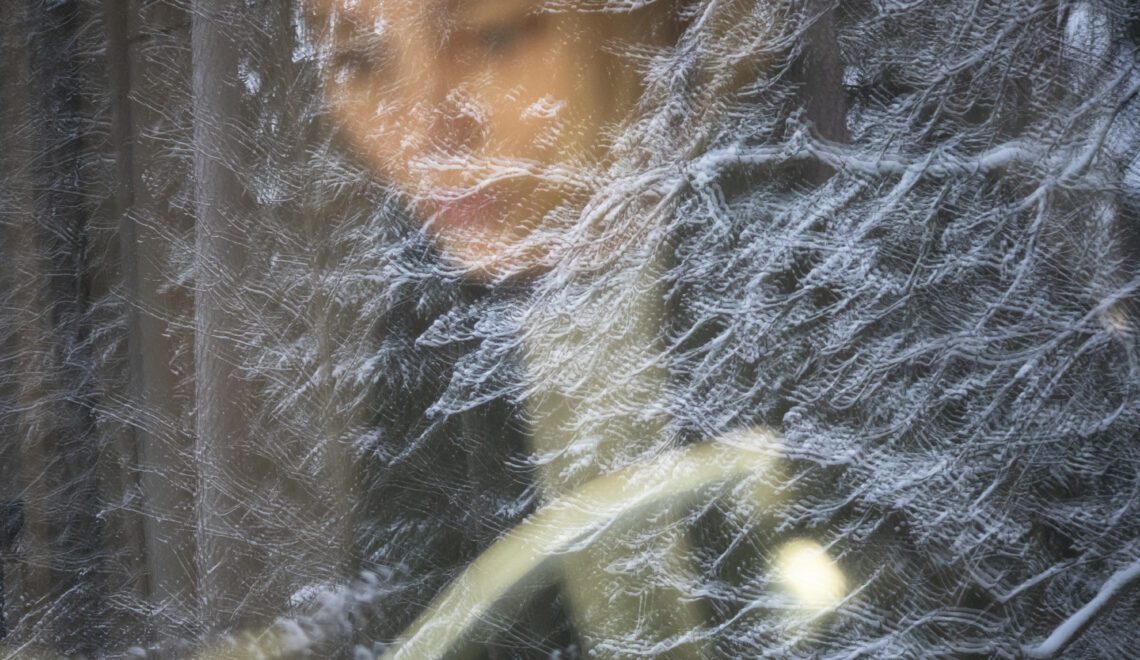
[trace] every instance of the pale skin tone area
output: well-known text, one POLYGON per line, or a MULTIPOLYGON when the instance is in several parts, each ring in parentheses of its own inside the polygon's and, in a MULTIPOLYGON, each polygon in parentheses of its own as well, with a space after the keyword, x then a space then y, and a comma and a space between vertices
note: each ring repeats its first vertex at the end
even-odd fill
POLYGON ((666 3, 630 14, 544 11, 539 0, 312 0, 309 15, 328 50, 325 92, 331 112, 350 149, 379 176, 402 191, 447 260, 477 278, 532 269, 547 254, 540 241, 526 240, 552 210, 579 207, 590 194, 582 178, 605 167, 608 157, 607 132, 630 116, 640 94, 640 80, 632 65, 604 52, 615 37, 658 46, 677 35, 666 3))

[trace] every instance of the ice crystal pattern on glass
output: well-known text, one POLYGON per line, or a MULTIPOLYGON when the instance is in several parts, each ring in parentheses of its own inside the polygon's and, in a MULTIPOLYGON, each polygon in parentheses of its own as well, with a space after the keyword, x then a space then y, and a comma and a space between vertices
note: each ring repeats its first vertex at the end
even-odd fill
MULTIPOLYGON (((453 257, 411 188, 354 148, 333 108, 335 77, 391 65, 395 54, 330 52, 324 31, 368 0, 338 3, 318 21, 301 2, 23 0, 0 6, 0 657, 236 654, 378 656, 445 639, 429 632, 458 626, 453 643, 493 656, 992 656, 1128 657, 1140 641, 1140 261, 1140 17, 1125 0, 675 0, 549 0, 532 4, 542 20, 618 20, 664 10, 678 31, 668 42, 618 33, 597 50, 639 78, 638 97, 586 142, 574 99, 553 92, 517 102, 524 121, 542 123, 557 161, 491 156, 470 146, 496 106, 464 85, 451 90, 448 142, 416 153, 409 171, 465 175, 458 198, 489 181, 527 181, 528 192, 502 214, 533 215, 533 224, 480 269, 453 257), (459 612, 431 605, 452 596, 459 612)), ((398 108, 378 87, 373 116, 410 126, 431 108, 398 108)), ((521 36, 501 28, 470 43, 501 52, 521 36)), ((368 34, 408 28, 376 19, 368 34)))

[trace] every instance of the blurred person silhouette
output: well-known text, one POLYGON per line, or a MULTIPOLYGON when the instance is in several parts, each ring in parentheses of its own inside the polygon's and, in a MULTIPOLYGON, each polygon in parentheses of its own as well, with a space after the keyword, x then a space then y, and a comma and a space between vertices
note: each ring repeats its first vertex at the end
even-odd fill
MULTIPOLYGON (((351 151, 400 192, 445 262, 478 288, 525 289, 537 278, 566 277, 600 287, 597 273, 621 272, 620 264, 601 265, 656 232, 653 210, 615 221, 607 205, 644 191, 605 188, 646 156, 627 141, 630 126, 648 116, 645 78, 655 66, 660 76, 690 17, 677 2, 657 2, 618 12, 580 2, 554 6, 528 0, 440 2, 387 1, 314 3, 311 20, 324 33, 326 97, 334 120, 351 151), (631 48, 645 54, 630 59, 631 48)), ((540 501, 549 501, 600 476, 634 464, 681 443, 663 415, 643 413, 660 405, 669 379, 660 357, 665 316, 661 266, 669 257, 667 246, 638 253, 630 282, 636 296, 584 306, 572 332, 557 318, 569 309, 559 304, 533 306, 519 328, 522 377, 544 389, 512 414, 483 413, 483 420, 522 436, 513 448, 535 462, 540 501)), ((647 575, 625 580, 605 570, 621 553, 588 548, 563 562, 562 581, 570 617, 577 622, 576 647, 619 656, 622 636, 644 649, 696 657, 702 643, 688 638, 707 618, 703 605, 674 586, 657 584, 647 575)), ((740 74, 764 66, 763 49, 732 66, 740 74)), ((727 26, 735 14, 756 10, 743 3, 714 17, 727 26)), ((488 454, 504 456, 511 445, 493 434, 483 442, 502 443, 488 454)), ((497 517, 484 512, 474 526, 493 525, 497 517)), ((657 190, 646 198, 660 208, 667 202, 657 190)), ((741 36, 754 41, 764 35, 751 32, 741 36)), ((683 569, 674 578, 693 580, 683 569)), ((482 546, 494 532, 483 531, 482 546)))

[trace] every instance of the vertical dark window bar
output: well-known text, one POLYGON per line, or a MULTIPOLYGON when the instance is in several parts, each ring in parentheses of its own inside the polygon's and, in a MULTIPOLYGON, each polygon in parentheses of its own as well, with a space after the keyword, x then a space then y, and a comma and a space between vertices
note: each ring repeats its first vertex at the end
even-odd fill
MULTIPOLYGON (((25 154, 23 132, 18 130, 0 131, 0 276, 0 439, 0 481, 0 580, 0 643, 7 639, 19 614, 21 575, 16 566, 19 534, 10 515, 20 493, 21 452, 20 411, 23 357, 19 351, 22 339, 20 305, 29 287, 20 281, 18 270, 22 263, 18 258, 26 229, 22 222, 25 205, 22 198, 26 188, 18 183, 24 175, 25 154)), ((25 125, 24 100, 26 73, 25 51, 16 38, 23 26, 23 6, 18 3, 0 3, 0 118, 13 130, 25 125)))
POLYGON ((32 354, 20 356, 30 371, 17 375, 31 405, 19 406, 25 418, 18 430, 24 445, 21 485, 26 496, 26 531, 35 526, 36 532, 22 536, 22 559, 28 563, 29 579, 22 586, 32 590, 20 596, 36 598, 26 613, 31 639, 51 642, 56 651, 68 655, 98 653, 108 632, 103 624, 99 561, 101 538, 97 473, 98 450, 91 395, 94 376, 88 315, 90 298, 87 279, 88 225, 92 211, 86 189, 93 165, 85 148, 90 110, 82 96, 82 64, 91 54, 82 51, 80 33, 88 18, 82 2, 30 2, 26 4, 24 30, 28 61, 30 160, 26 165, 31 181, 31 217, 18 221, 30 226, 28 266, 34 269, 25 272, 36 317, 16 330, 33 336, 19 348, 32 354))
MULTIPOLYGON (((193 592, 187 575, 171 557, 184 556, 183 566, 192 563, 193 544, 169 531, 180 524, 177 502, 184 502, 183 509, 191 508, 181 480, 169 475, 188 472, 169 454, 187 443, 175 441, 177 426, 169 421, 177 409, 171 402, 167 362, 174 351, 159 337, 168 326, 157 318, 165 308, 152 292, 162 283, 154 264, 163 262, 165 251, 152 238, 154 222, 143 213, 153 206, 141 174, 147 146, 140 145, 139 114, 146 115, 137 80, 144 65, 143 49, 151 43, 142 29, 148 15, 135 0, 103 0, 101 37, 105 42, 108 142, 105 148, 114 167, 108 169, 106 234, 111 238, 103 250, 118 253, 113 283, 119 323, 127 332, 117 335, 117 381, 110 398, 124 403, 110 416, 123 422, 115 430, 110 469, 105 468, 104 500, 125 503, 108 524, 112 557, 107 594, 119 604, 111 614, 117 631, 108 645, 117 650, 142 644, 154 651, 164 648, 164 641, 181 635, 180 625, 196 616, 186 602, 193 592)), ((166 218, 167 226, 174 226, 173 218, 166 218)))
MULTIPOLYGON (((9 438, 7 442, 0 442, 0 645, 8 636, 8 612, 14 595, 6 575, 16 540, 16 533, 12 528, 10 510, 17 494, 16 483, 18 460, 16 437, 16 405, 18 390, 14 314, 6 310, 15 306, 16 283, 11 267, 14 256, 12 248, 17 239, 14 222, 16 200, 13 191, 12 131, 0 132, 0 438, 9 438)), ((0 119, 10 124, 17 118, 14 111, 15 85, 19 72, 12 43, 11 25, 15 24, 16 14, 9 3, 0 4, 0 119)))
POLYGON ((7 636, 8 629, 6 607, 7 587, 5 577, 5 570, 3 558, 10 553, 16 542, 23 524, 23 510, 22 503, 18 500, 11 500, 0 503, 0 641, 4 640, 7 636))

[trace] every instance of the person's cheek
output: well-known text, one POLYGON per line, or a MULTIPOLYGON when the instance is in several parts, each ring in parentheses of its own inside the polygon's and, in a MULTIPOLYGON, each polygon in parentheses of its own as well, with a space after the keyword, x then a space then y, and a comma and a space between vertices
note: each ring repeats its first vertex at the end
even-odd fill
POLYGON ((352 150, 381 178, 387 180, 408 192, 414 191, 415 185, 408 166, 407 145, 401 143, 408 138, 407 131, 401 131, 401 112, 392 102, 380 99, 373 89, 357 87, 344 89, 333 106, 335 117, 352 150))
POLYGON ((502 115, 508 119, 507 136, 510 146, 518 150, 519 156, 535 159, 544 162, 558 156, 568 133, 578 130, 570 121, 574 111, 576 91, 573 84, 574 75, 573 66, 566 61, 569 54, 564 43, 560 40, 543 42, 523 63, 516 64, 511 74, 514 85, 508 107, 504 107, 502 115))
POLYGON ((490 112, 493 140, 487 144, 487 150, 493 155, 532 160, 541 160, 540 156, 550 149, 551 135, 555 132, 559 110, 564 103, 551 94, 537 94, 530 87, 519 85, 509 92, 491 99, 490 112))
POLYGON ((575 159, 593 156, 593 145, 596 140, 599 117, 595 95, 592 89, 593 70, 591 54, 574 43, 560 44, 556 57, 550 59, 547 71, 552 97, 559 99, 558 120, 563 129, 558 136, 555 149, 563 159, 575 159))

